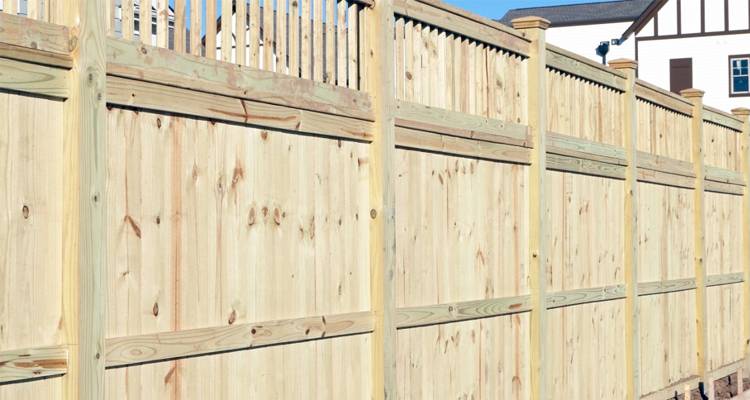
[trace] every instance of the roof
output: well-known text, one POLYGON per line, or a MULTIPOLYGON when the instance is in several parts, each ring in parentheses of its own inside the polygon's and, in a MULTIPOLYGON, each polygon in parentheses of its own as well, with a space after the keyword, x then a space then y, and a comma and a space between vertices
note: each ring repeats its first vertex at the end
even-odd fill
POLYGON ((531 16, 543 17, 551 22, 552 27, 576 25, 624 22, 633 22, 640 18, 656 0, 619 0, 617 1, 596 2, 581 4, 525 8, 509 10, 500 21, 507 25, 511 25, 511 21, 516 18, 531 16))

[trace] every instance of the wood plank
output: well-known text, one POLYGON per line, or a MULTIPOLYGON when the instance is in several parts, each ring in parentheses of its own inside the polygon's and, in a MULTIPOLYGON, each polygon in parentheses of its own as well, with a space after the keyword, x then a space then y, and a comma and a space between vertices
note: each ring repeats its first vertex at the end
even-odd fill
POLYGON ((625 319, 626 384, 627 382, 626 396, 628 400, 639 400, 642 394, 641 339, 641 319, 639 303, 639 285, 640 233, 638 213, 638 201, 640 197, 638 179, 639 154, 638 149, 638 106, 636 92, 636 79, 638 63, 634 61, 621 59, 610 62, 612 67, 626 75, 626 90, 623 94, 621 107, 622 117, 622 141, 625 151, 627 166, 623 196, 625 200, 624 221, 624 255, 623 259, 625 274, 625 319))
POLYGON ((406 128, 396 127, 396 145, 401 148, 430 151, 445 154, 462 156, 497 161, 524 164, 529 165, 531 155, 529 149, 516 146, 443 135, 406 128))
POLYGON ((745 184, 744 176, 740 173, 735 171, 722 168, 714 167, 710 166, 706 166, 705 179, 711 181, 730 184, 735 185, 744 186, 745 184))
POLYGON ((625 285, 615 285, 605 287, 589 288, 549 293, 547 295, 547 308, 551 309, 576 305, 599 302, 626 299, 625 285))
POLYGON ((706 245, 705 240, 705 179, 703 117, 703 100, 704 92, 694 89, 682 90, 681 95, 687 98, 693 105, 691 128, 692 158, 696 176, 695 180, 694 201, 694 247, 695 251, 694 258, 696 289, 696 318, 697 340, 696 348, 697 362, 697 372, 704 382, 708 376, 708 324, 706 286, 707 280, 705 262, 706 245))
POLYGON ((528 295, 510 297, 444 304, 416 307, 397 308, 395 320, 398 329, 404 329, 439 324, 452 323, 474 319, 498 317, 499 316, 531 311, 530 296, 528 295))
POLYGON ((73 68, 73 58, 68 54, 60 54, 47 52, 29 48, 10 45, 4 43, 0 43, 0 58, 4 58, 14 60, 33 63, 48 66, 69 69, 73 68))
POLYGON ((347 86, 351 89, 359 89, 359 54, 358 50, 359 40, 359 23, 358 12, 359 6, 355 3, 350 3, 348 9, 347 40, 347 86))
POLYGON ((324 69, 323 67, 325 58, 324 53, 323 24, 324 20, 323 15, 323 0, 314 0, 313 21, 313 47, 314 47, 312 56, 314 60, 313 75, 313 79, 319 82, 324 82, 324 69))
POLYGON ((250 0, 249 34, 249 66, 253 68, 259 69, 261 57, 260 52, 260 43, 263 39, 260 35, 261 29, 261 19, 260 12, 261 14, 260 0, 250 0))
POLYGON ((235 13, 234 17, 235 21, 235 28, 234 35, 236 44, 235 49, 235 63, 243 66, 248 65, 247 60, 247 0, 237 0, 235 3, 235 13))
POLYGON ((551 170, 584 174, 624 180, 626 175, 626 168, 625 166, 586 159, 578 158, 550 153, 546 155, 547 161, 547 169, 551 170))
POLYGON ((205 0, 205 48, 204 57, 211 59, 217 59, 217 45, 216 41, 217 33, 217 15, 216 17, 217 7, 216 0, 205 0))
POLYGON ((232 51, 233 33, 232 29, 233 23, 232 24, 233 14, 233 0, 220 0, 221 4, 221 17, 220 15, 221 31, 220 35, 221 41, 221 55, 220 59, 225 62, 232 62, 232 51))
POLYGON ((126 40, 132 40, 134 35, 135 22, 134 7, 134 0, 122 0, 121 5, 121 26, 122 38, 126 40))
POLYGON ((685 161, 670 158, 639 151, 638 154, 638 169, 644 169, 691 178, 695 179, 695 171, 692 163, 685 161))
MULTIPOLYGON (((742 210, 742 232, 750 232, 750 109, 743 108, 732 109, 733 114, 742 119, 743 123, 741 146, 741 168, 745 184, 743 189, 742 210)), ((747 301, 750 300, 750 235, 743 235, 742 266, 744 284, 743 285, 743 305, 742 309, 743 315, 743 338, 742 342, 744 345, 743 353, 746 360, 750 360, 750 306, 747 301)))
POLYGON ((137 364, 150 363, 223 352, 245 350, 267 346, 287 344, 305 341, 368 333, 373 330, 373 315, 370 311, 353 313, 310 317, 246 324, 242 324, 169 332, 158 333, 107 339, 106 368, 114 368, 137 364))
POLYGON ((371 101, 368 94, 324 84, 300 80, 286 75, 220 63, 204 58, 131 43, 117 39, 109 38, 107 47, 108 71, 110 75, 143 80, 183 88, 197 90, 291 107, 373 121, 373 116, 371 101))
POLYGON ((742 186, 720 182, 706 180, 704 184, 704 190, 707 192, 719 193, 733 195, 742 196, 744 192, 742 186))
POLYGON ((344 0, 337 0, 337 70, 337 85, 343 87, 347 87, 347 67, 348 63, 347 57, 346 36, 347 32, 346 19, 347 2, 344 0))
POLYGON ((329 84, 336 84, 336 76, 335 72, 336 64, 336 20, 335 16, 336 8, 336 0, 325 0, 326 9, 325 24, 325 77, 324 81, 329 84))
POLYGON ((404 101, 396 101, 396 126, 466 138, 526 147, 531 146, 528 126, 467 114, 461 113, 404 101))
POLYGON ((693 178, 648 169, 638 168, 638 178, 639 182, 645 182, 688 189, 695 189, 695 179, 693 178))
POLYGON ((40 379, 63 375, 68 371, 68 350, 66 346, 51 347, 4 351, 0 351, 0 385, 31 380, 32 379, 40 379))
POLYGON ((65 394, 67 399, 98 400, 105 398, 104 356, 106 321, 106 270, 108 253, 106 196, 107 178, 107 134, 105 93, 107 89, 106 70, 106 11, 98 0, 75 0, 68 3, 64 20, 75 31, 79 32, 78 49, 74 54, 76 58, 69 80, 71 91, 68 100, 64 102, 65 132, 63 145, 64 161, 64 185, 71 190, 66 190, 63 199, 63 222, 62 265, 63 275, 62 322, 61 342, 74 344, 70 349, 70 366, 64 382, 65 394))
POLYGON ((203 15, 203 0, 190 0, 190 49, 189 53, 197 56, 201 56, 203 52, 203 45, 201 31, 202 31, 203 15))
POLYGON ((186 7, 185 0, 175 0, 174 3, 174 50, 183 54, 186 50, 186 35, 187 31, 186 18, 186 7))
POLYGON ((301 0, 301 32, 300 36, 301 44, 300 65, 301 71, 300 77, 304 79, 311 79, 312 73, 312 61, 311 57, 312 47, 311 34, 312 36, 311 17, 311 5, 310 0, 301 0))
POLYGON ((110 76, 108 81, 107 101, 111 104, 147 109, 260 126, 338 138, 366 141, 372 140, 373 124, 369 122, 311 111, 295 109, 247 100, 177 88, 151 83, 110 76))
POLYGON ((638 98, 647 101, 656 105, 688 116, 692 114, 692 104, 684 98, 678 95, 641 80, 637 80, 636 85, 636 94, 638 98))
POLYGON ((394 9, 396 14, 404 16, 439 27, 470 38, 525 56, 529 56, 529 40, 516 32, 499 23, 483 17, 475 15, 456 7, 451 6, 441 1, 433 0, 394 0, 394 9))
POLYGON ((71 51, 71 38, 70 29, 66 26, 59 25, 30 19, 25 17, 4 13, 0 13, 0 42, 10 45, 28 48, 61 55, 69 55, 71 51))
POLYGON ((710 287, 728 285, 740 283, 744 282, 744 278, 743 273, 728 273, 730 274, 711 275, 707 276, 706 283, 706 287, 710 287))
POLYGON ((687 278, 685 279, 680 279, 652 282, 645 282, 639 283, 638 292, 639 290, 639 296, 646 296, 660 294, 671 293, 695 289, 695 278, 687 278))
POLYGON ((0 58, 0 88, 53 97, 62 98, 67 98, 70 93, 69 70, 26 63, 14 60, 0 58))
POLYGON ((547 66, 554 69, 568 73, 622 92, 626 89, 626 83, 625 76, 620 72, 597 63, 584 57, 555 46, 547 44, 547 66))
MULTIPOLYGON (((362 25, 362 70, 367 86, 374 97, 375 124, 374 131, 378 133, 368 148, 370 220, 369 228, 370 270, 370 303, 375 316, 371 350, 372 373, 371 378, 372 399, 397 399, 397 377, 396 284, 396 189, 395 155, 396 137, 394 122, 395 115, 394 54, 394 16, 392 0, 379 0, 373 7, 362 10, 367 23, 362 25)), ((357 7, 350 7, 350 34, 354 28, 351 23, 358 20, 357 7)))
POLYGON ((548 153, 595 161, 623 166, 628 166, 624 149, 619 147, 561 134, 551 132, 547 132, 548 149, 548 153))
POLYGON ((288 74, 287 65, 287 55, 288 53, 287 48, 288 22, 287 1, 281 1, 277 2, 276 19, 277 32, 276 47, 276 72, 284 74, 288 74))
POLYGON ((169 47, 169 19, 170 7, 169 0, 157 0, 156 17, 156 47, 167 48, 169 47))
POLYGON ((742 120, 733 115, 718 109, 704 105, 703 120, 738 132, 742 132, 743 128, 743 124, 742 120))
POLYGON ((549 341, 547 340, 548 318, 546 307, 547 303, 547 274, 546 267, 548 247, 546 229, 547 198, 545 198, 547 169, 547 135, 546 130, 548 125, 546 72, 547 58, 546 29, 549 28, 549 21, 536 17, 514 19, 513 27, 521 30, 530 41, 529 48, 529 58, 527 62, 528 74, 528 93, 527 98, 528 116, 533 148, 530 155, 530 166, 528 174, 528 265, 530 281, 532 311, 530 317, 529 335, 530 345, 530 358, 529 362, 531 391, 531 400, 543 400, 551 396, 548 379, 549 374, 549 341))
POLYGON ((268 71, 274 71, 275 38, 274 23, 274 9, 273 0, 264 0, 262 12, 263 21, 262 25, 263 47, 262 52, 263 56, 263 60, 261 68, 268 71))

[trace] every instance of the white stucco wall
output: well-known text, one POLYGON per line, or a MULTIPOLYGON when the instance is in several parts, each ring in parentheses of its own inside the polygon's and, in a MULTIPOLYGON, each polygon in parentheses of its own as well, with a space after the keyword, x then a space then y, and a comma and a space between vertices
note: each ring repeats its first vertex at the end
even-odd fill
POLYGON ((750 54, 750 34, 735 34, 729 35, 647 41, 639 41, 639 78, 643 79, 664 88, 669 88, 670 81, 669 60, 677 58, 693 58, 693 86, 706 91, 704 102, 711 106, 727 110, 738 107, 750 107, 750 97, 729 98, 729 55, 750 54))
MULTIPOLYGON (((611 41, 611 39, 620 38, 631 24, 630 22, 619 23, 588 25, 555 28, 554 26, 547 31, 547 42, 571 51, 601 63, 601 58, 596 55, 596 47, 603 41, 611 41)), ((619 58, 624 58, 635 59, 635 43, 632 37, 620 46, 615 46, 611 45, 607 59, 611 60, 619 58)))

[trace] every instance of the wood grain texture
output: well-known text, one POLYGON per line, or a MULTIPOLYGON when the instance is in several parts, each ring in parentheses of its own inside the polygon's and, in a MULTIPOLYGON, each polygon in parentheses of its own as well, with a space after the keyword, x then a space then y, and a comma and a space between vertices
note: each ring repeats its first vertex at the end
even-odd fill
POLYGON ((529 295, 485 300, 469 301, 464 302, 416 307, 397 308, 396 323, 398 329, 412 328, 431 325, 457 322, 475 319, 488 318, 531 311, 529 295))
POLYGON ((68 354, 67 347, 63 346, 58 347, 38 348, 8 351, 4 351, 0 352, 0 385, 29 380, 53 377, 62 375, 67 372, 68 354))
POLYGON ((0 89, 12 90, 45 96, 61 98, 68 98, 70 91, 68 77, 69 75, 67 70, 53 67, 49 67, 17 61, 10 59, 0 58, 0 89))
POLYGON ((638 150, 649 154, 689 162, 693 161, 690 142, 683 139, 689 135, 691 117, 681 112, 676 112, 663 106, 638 99, 638 150))
POLYGON ((524 56, 529 54, 529 40, 523 36, 494 21, 475 15, 437 0, 395 0, 394 7, 396 14, 401 15, 446 29, 473 39, 479 40, 524 56))
POLYGON ((624 180, 626 175, 626 167, 624 166, 587 159, 555 154, 551 152, 547 154, 547 162, 548 170, 576 173, 594 176, 611 178, 620 180, 624 180))
POLYGON ((554 69, 565 72, 601 85, 623 92, 627 88, 625 75, 621 72, 600 64, 559 47, 547 44, 547 66, 554 69))
POLYGON ((614 300, 618 300, 626 298, 624 284, 604 287, 579 289, 559 292, 548 293, 547 298, 547 308, 552 309, 583 304, 593 303, 597 303, 614 300))
POLYGON ((515 146, 451 136, 441 135, 419 130, 396 127, 396 143, 397 147, 435 152, 450 155, 456 155, 488 160, 502 161, 523 164, 530 164, 530 153, 529 149, 515 146))
POLYGON ((373 123, 365 121, 315 112, 289 108, 258 102, 164 86, 146 82, 114 77, 108 77, 108 103, 199 117, 245 124, 355 140, 370 141, 374 132, 373 123), (182 100, 176 102, 177 97, 182 100))
POLYGON ((174 53, 167 50, 134 44, 110 38, 107 47, 108 74, 189 89, 259 101, 267 103, 357 118, 365 120, 373 120, 372 104, 368 94, 314 82, 296 79, 286 75, 233 66, 190 55, 174 53))
POLYGON ((692 104, 684 98, 665 89, 660 88, 647 82, 640 80, 636 80, 636 94, 638 99, 648 102, 655 106, 665 108, 678 113, 688 116, 692 114, 692 104))
POLYGON ((497 143, 508 144, 526 147, 530 146, 530 140, 527 126, 498 120, 465 114, 403 101, 398 101, 396 105, 396 126, 418 130, 497 143))
POLYGON ((107 339, 106 366, 110 368, 196 356, 222 352, 251 349, 264 346, 278 345, 325 338, 368 333, 373 330, 373 315, 369 312, 356 313, 305 318, 197 329, 107 339))
POLYGON ((63 325, 62 340, 71 344, 69 371, 65 378, 66 397, 71 399, 92 400, 105 398, 104 358, 106 318, 106 264, 108 249, 106 238, 106 156, 108 134, 106 122, 106 7, 102 7, 100 2, 92 0, 75 0, 65 8, 65 22, 78 32, 78 47, 73 51, 74 63, 70 78, 71 94, 64 104, 65 126, 65 140, 63 144, 65 155, 63 170, 65 174, 75 176, 67 187, 77 189, 65 191, 63 198, 63 284, 63 325))
MULTIPOLYGON (((46 348, 64 343, 60 323, 62 319, 63 275, 62 233, 64 187, 63 180, 64 102, 57 100, 0 91, 0 194, 0 267, 0 354, 12 350, 46 348)), ((47 379, 23 384, 0 385, 0 399, 39 398, 58 400, 64 398, 63 379, 47 379)), ((10 364, 11 370, 0 367, 6 377, 31 374, 33 370, 21 370, 10 364)), ((1 354, 0 365, 4 362, 1 354)), ((45 350, 42 354, 52 354, 45 350)))
POLYGON ((743 123, 742 119, 728 112, 713 108, 708 106, 704 106, 703 120, 738 133, 742 132, 743 128, 743 123))
MULTIPOLYGON (((72 40, 69 26, 53 24, 34 20, 20 16, 0 12, 0 42, 10 45, 33 49, 65 56, 70 54, 73 49, 71 46, 76 42, 72 40)), ((76 39, 80 40, 80 36, 76 39)))

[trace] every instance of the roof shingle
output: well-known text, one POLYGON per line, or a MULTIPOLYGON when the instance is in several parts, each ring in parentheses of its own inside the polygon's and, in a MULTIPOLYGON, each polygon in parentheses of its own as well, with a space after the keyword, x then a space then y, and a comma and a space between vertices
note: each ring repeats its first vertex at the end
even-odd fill
POLYGON ((604 23, 635 21, 645 12, 654 0, 620 0, 613 1, 567 5, 516 9, 507 12, 500 22, 510 26, 512 19, 529 16, 538 16, 549 20, 553 26, 561 26, 604 23))

